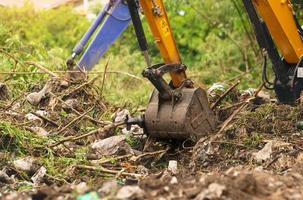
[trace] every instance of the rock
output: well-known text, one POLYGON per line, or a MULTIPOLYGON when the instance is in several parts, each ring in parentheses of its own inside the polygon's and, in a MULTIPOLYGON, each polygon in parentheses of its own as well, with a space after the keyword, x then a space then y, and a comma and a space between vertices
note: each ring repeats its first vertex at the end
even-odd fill
POLYGON ((269 159, 270 159, 272 153, 272 149, 273 147, 274 141, 270 141, 264 146, 265 147, 256 153, 253 153, 254 160, 258 163, 261 163, 269 159))
POLYGON ((35 164, 35 160, 31 157, 24 157, 26 158, 19 159, 14 161, 13 164, 14 168, 17 170, 22 171, 28 173, 35 173, 35 172, 37 168, 37 166, 35 164))
POLYGON ((34 126, 36 127, 30 127, 30 130, 35 133, 39 136, 44 137, 49 135, 49 132, 44 129, 45 128, 34 126))
POLYGON ((113 119, 114 122, 117 123, 121 122, 126 120, 126 116, 130 116, 130 114, 129 110, 125 109, 124 109, 120 111, 115 113, 113 119))
POLYGON ((33 180, 34 185, 40 185, 38 184, 43 183, 43 180, 46 174, 46 170, 47 171, 45 167, 42 166, 31 178, 32 182, 33 180))
POLYGON ((30 121, 36 121, 40 123, 41 125, 43 122, 43 120, 35 115, 31 113, 29 113, 25 115, 25 118, 30 121))
POLYGON ((103 156, 107 156, 117 154, 124 154, 133 153, 132 149, 131 148, 126 142, 126 137, 123 135, 116 135, 118 136, 114 136, 101 140, 97 141, 91 145, 91 148, 95 151, 100 155, 103 156))
POLYGON ((112 180, 112 181, 105 182, 102 186, 98 191, 99 194, 103 197, 103 196, 107 196, 117 191, 118 187, 118 184, 116 180, 112 180))
POLYGON ((73 188, 78 194, 82 194, 88 191, 89 188, 85 182, 80 182, 80 183, 74 186, 73 188))
POLYGON ((0 100, 5 100, 9 99, 9 91, 7 85, 3 84, 5 83, 0 83, 0 100))
POLYGON ((61 106, 66 109, 73 108, 78 104, 78 100, 76 99, 68 99, 64 102, 66 103, 61 106))
POLYGON ((173 176, 170 182, 170 184, 178 184, 178 179, 174 176, 173 176))
POLYGON ((209 185, 207 189, 202 191, 195 199, 196 200, 200 200, 213 199, 217 199, 221 198, 224 192, 225 190, 226 192, 226 186, 218 184, 219 183, 213 183, 209 185))
POLYGON ((123 134, 128 135, 132 135, 136 136, 137 135, 141 137, 144 133, 143 127, 142 129, 140 126, 136 125, 132 125, 130 130, 127 130, 127 128, 123 128, 122 131, 123 134))
POLYGON ((143 199, 145 195, 145 192, 138 186, 123 186, 118 192, 116 196, 116 199, 121 200, 128 200, 143 199))
POLYGON ((178 165, 177 161, 173 160, 170 160, 168 166, 168 171, 169 171, 173 174, 177 174, 178 172, 178 165))

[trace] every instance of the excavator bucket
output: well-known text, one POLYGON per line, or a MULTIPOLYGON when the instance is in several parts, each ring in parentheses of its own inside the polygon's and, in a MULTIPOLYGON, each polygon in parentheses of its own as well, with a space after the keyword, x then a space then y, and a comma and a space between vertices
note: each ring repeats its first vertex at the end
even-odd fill
POLYGON ((172 83, 167 84, 163 77, 165 73, 173 72, 177 73, 186 69, 186 66, 182 64, 158 64, 147 68, 143 72, 143 76, 149 79, 156 89, 152 93, 150 100, 145 113, 142 118, 127 119, 127 125, 138 124, 144 128, 146 133, 151 137, 165 139, 170 139, 185 140, 190 138, 194 141, 215 131, 216 127, 216 116, 210 107, 206 92, 203 88, 197 88, 193 87, 193 83, 187 78, 179 88, 173 88, 172 83))
POLYGON ((172 138, 176 139, 183 140, 190 138, 196 140, 202 137, 207 135, 215 130, 216 124, 216 119, 214 114, 210 108, 206 93, 202 88, 184 88, 180 90, 181 98, 176 102, 169 100, 165 100, 161 99, 158 91, 154 90, 151 97, 145 113, 145 127, 148 134, 153 137, 160 138, 172 138))

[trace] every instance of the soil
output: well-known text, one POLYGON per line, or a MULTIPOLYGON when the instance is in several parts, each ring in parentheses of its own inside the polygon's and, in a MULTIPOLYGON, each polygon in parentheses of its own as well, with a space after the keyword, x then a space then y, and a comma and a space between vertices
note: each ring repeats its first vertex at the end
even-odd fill
POLYGON ((0 168, 7 176, 0 173, 0 199, 77 199, 85 199, 89 194, 91 200, 96 193, 100 199, 190 199, 202 200, 215 199, 238 200, 245 199, 249 200, 266 199, 278 200, 283 199, 292 200, 303 199, 303 136, 300 124, 302 117, 302 107, 298 106, 281 105, 272 102, 268 99, 260 101, 261 97, 247 101, 246 106, 233 116, 234 112, 240 107, 241 98, 233 93, 232 104, 224 101, 215 111, 220 115, 218 130, 208 137, 202 138, 196 143, 188 141, 183 142, 154 140, 138 133, 138 130, 131 132, 125 130, 123 126, 116 126, 108 116, 105 122, 105 115, 112 115, 114 120, 124 108, 117 108, 108 104, 98 97, 98 91, 91 80, 78 83, 62 83, 62 80, 52 80, 50 90, 37 105, 31 105, 24 97, 30 93, 42 91, 44 84, 36 86, 18 98, 5 98, 1 107, 1 121, 8 126, 1 125, 0 140, 1 152, 0 168), (125 134, 127 139, 113 155, 101 156, 90 146, 95 142, 117 134, 125 134), (14 166, 14 161, 26 157, 35 158, 35 166, 31 172, 22 171, 14 166), (48 170, 37 184, 33 182, 32 178, 43 165, 48 170), (43 128, 48 135, 41 137, 41 131, 32 127, 43 128), (232 115, 230 123, 218 134, 223 125, 232 115), (94 131, 98 130, 86 137, 79 139, 73 138, 94 131), (169 165, 170 161, 177 161, 177 168, 169 165), (18 135, 17 130, 26 130, 25 135, 18 135), (53 145, 66 138, 70 140, 58 145, 53 145), (29 112, 34 115, 34 119, 28 117, 29 112), (14 130, 9 126, 18 127, 14 130))

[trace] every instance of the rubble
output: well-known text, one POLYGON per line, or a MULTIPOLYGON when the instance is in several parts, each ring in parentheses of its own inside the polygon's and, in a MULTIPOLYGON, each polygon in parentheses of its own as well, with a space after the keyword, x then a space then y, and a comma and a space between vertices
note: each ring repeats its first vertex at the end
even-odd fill
POLYGON ((122 154, 127 154, 132 153, 132 149, 131 148, 126 142, 126 137, 123 135, 117 135, 119 136, 114 136, 101 140, 94 142, 91 146, 92 150, 96 152, 98 155, 103 156, 107 156, 117 154, 121 155, 122 154))
POLYGON ((123 186, 117 193, 116 198, 119 200, 128 200, 143 199, 145 195, 145 192, 138 186, 123 186))

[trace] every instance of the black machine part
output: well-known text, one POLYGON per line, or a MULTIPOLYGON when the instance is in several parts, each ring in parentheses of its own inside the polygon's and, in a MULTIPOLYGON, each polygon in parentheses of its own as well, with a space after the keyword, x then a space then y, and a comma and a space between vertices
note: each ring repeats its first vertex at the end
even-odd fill
MULTIPOLYGON (((291 104, 295 103, 300 96, 303 88, 302 82, 303 83, 302 79, 297 78, 297 70, 299 67, 303 67, 303 62, 300 61, 297 65, 293 65, 288 63, 281 57, 271 36, 268 30, 264 21, 259 17, 253 4, 252 0, 243 0, 243 2, 255 32, 257 41, 261 49, 267 53, 263 56, 268 56, 272 63, 273 70, 276 77, 273 84, 273 88, 275 92, 280 103, 291 104)), ((262 78, 265 85, 269 83, 265 77, 266 70, 263 70, 263 74, 262 78)), ((266 59, 265 61, 265 68, 266 66, 266 59)))

